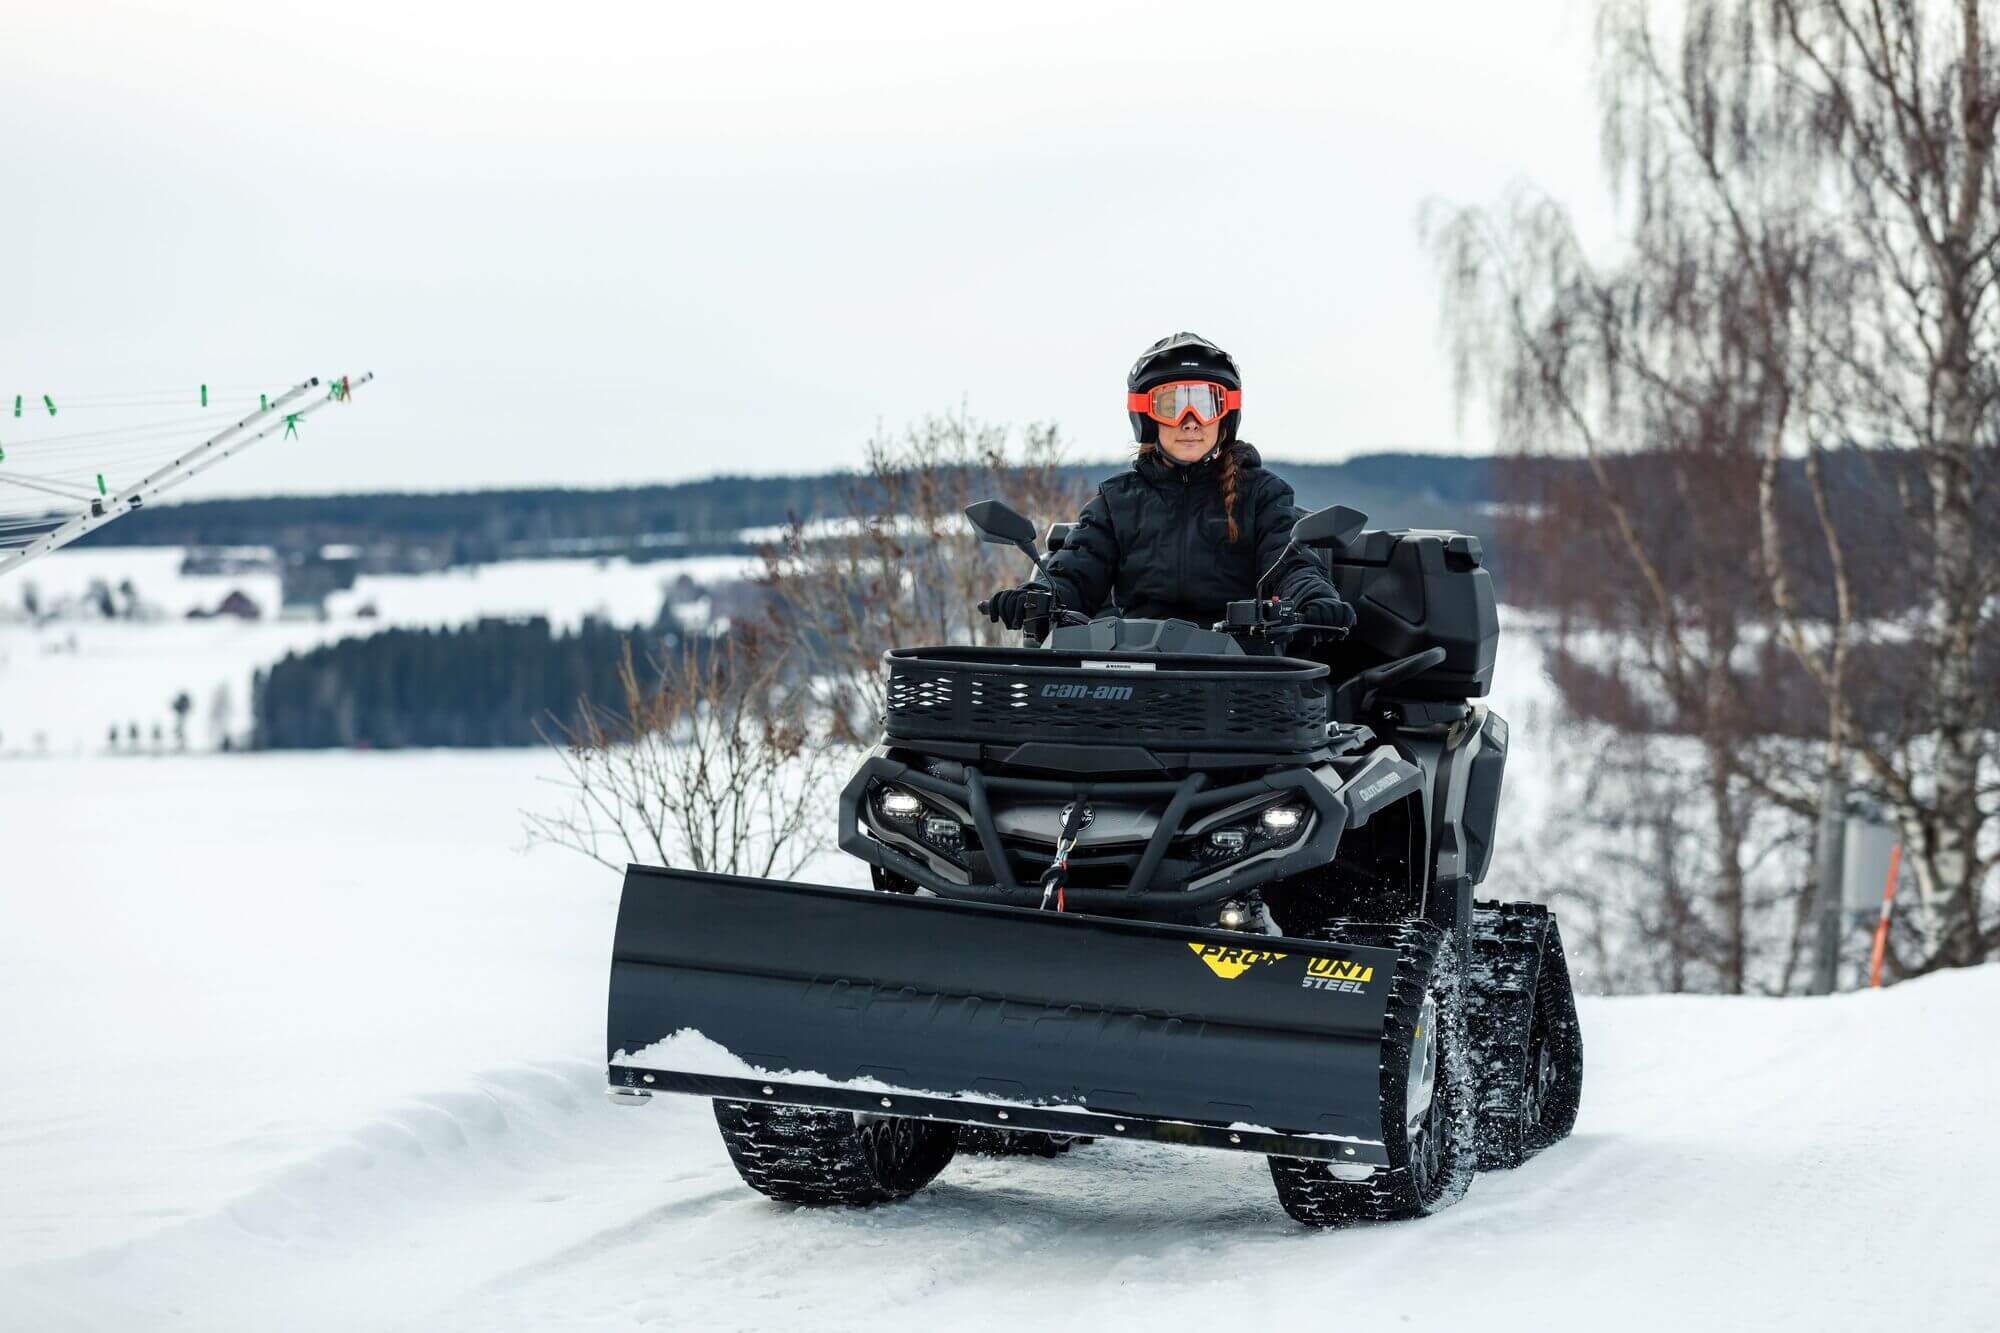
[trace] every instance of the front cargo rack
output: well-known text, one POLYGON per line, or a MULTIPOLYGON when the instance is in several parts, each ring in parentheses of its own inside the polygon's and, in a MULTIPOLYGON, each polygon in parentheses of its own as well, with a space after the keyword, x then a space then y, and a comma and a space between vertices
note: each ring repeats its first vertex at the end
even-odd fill
POLYGON ((1191 751, 1305 752, 1325 744, 1329 714, 1327 666, 1284 657, 1136 654, 966 647, 893 649, 885 655, 886 689, 885 730, 890 742, 1048 743, 1121 745, 1191 751))

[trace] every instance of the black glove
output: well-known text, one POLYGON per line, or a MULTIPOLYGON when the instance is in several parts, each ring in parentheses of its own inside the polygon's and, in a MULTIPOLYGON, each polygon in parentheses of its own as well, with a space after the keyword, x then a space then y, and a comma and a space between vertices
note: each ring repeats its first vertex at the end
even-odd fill
POLYGON ((1342 637, 1358 623, 1356 614, 1351 606, 1337 597, 1322 596, 1302 603, 1298 609, 1301 620, 1310 625, 1339 631, 1342 637))
POLYGON ((1002 623, 1010 630, 1020 630, 1026 618, 1028 601, 1031 593, 1048 591, 1045 587, 1038 585, 1027 585, 998 591, 986 602, 980 604, 979 609, 987 613, 992 620, 1002 623))

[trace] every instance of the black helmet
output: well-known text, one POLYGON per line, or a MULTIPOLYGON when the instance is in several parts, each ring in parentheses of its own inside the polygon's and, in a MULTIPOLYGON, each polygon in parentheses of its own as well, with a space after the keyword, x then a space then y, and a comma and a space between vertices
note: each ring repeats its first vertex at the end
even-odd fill
MULTIPOLYGON (((1211 380, 1238 391, 1243 387, 1235 361, 1219 347, 1191 332, 1182 331, 1161 339, 1149 346, 1133 365, 1127 376, 1128 396, 1173 380, 1211 380)), ((1127 409, 1136 441, 1142 444, 1157 440, 1157 423, 1144 412, 1127 409)), ((1236 438, 1241 408, 1231 410, 1222 417, 1218 443, 1223 445, 1236 438)))

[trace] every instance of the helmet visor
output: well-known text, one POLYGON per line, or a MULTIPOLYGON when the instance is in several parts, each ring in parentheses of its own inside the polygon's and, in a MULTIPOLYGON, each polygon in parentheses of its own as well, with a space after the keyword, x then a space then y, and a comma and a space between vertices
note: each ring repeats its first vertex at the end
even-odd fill
POLYGON ((1241 392, 1211 381, 1177 381, 1156 386, 1146 391, 1128 393, 1128 410, 1143 413, 1161 425, 1176 426, 1191 412, 1202 426, 1213 424, 1229 411, 1241 407, 1241 392))

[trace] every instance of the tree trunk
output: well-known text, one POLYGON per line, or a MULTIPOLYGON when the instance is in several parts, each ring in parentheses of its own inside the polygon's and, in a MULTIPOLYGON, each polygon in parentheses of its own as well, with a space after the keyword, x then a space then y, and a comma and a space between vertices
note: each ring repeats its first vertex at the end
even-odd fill
MULTIPOLYGON (((1980 619, 1982 573, 1977 564, 1971 470, 1976 406, 1968 367, 1955 364, 1938 375, 1940 433, 1923 458, 1931 495, 1933 533, 1930 626, 1935 686, 1937 754, 1934 816, 1924 847, 1939 897, 1942 960, 1961 966, 1981 962, 1985 955, 1979 922, 1978 845, 1983 821, 1978 799, 1982 709, 1974 658, 1974 635, 1980 619)), ((1947 337, 1964 337, 1955 320, 1947 322, 1947 337)))
POLYGON ((1733 767, 1726 743, 1711 736, 1708 746, 1708 788, 1715 823, 1718 865, 1718 904, 1722 933, 1718 989, 1727 994, 1743 994, 1746 985, 1747 961, 1746 883, 1743 865, 1744 823, 1731 790, 1730 777, 1733 767))

